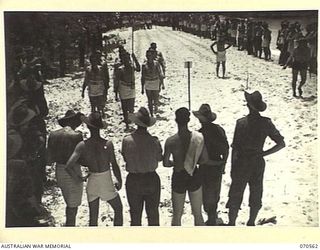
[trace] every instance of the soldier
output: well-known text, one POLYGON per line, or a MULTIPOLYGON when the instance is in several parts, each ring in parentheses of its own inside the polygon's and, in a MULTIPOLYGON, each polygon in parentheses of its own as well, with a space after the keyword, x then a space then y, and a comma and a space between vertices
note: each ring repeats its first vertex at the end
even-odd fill
POLYGON ((265 102, 263 102, 261 92, 256 91, 251 94, 245 92, 245 98, 247 102, 247 106, 249 110, 249 114, 245 117, 238 120, 236 126, 234 134, 232 146, 231 175, 232 181, 229 192, 229 199, 226 205, 229 210, 229 226, 235 226, 237 215, 242 203, 243 195, 247 184, 249 184, 250 190, 249 202, 250 210, 250 216, 246 226, 254 226, 257 215, 262 205, 263 179, 265 164, 264 157, 276 152, 285 147, 284 139, 273 124, 270 118, 262 117, 259 113, 265 110, 267 106, 265 102), (277 144, 269 149, 264 151, 263 148, 266 137, 269 137, 277 144))
POLYGON ((229 146, 224 129, 220 126, 212 122, 216 120, 216 114, 212 112, 209 104, 202 104, 198 111, 193 111, 193 113, 199 120, 201 124, 201 129, 198 131, 202 133, 204 140, 205 144, 208 154, 209 158, 212 162, 211 166, 207 163, 201 164, 199 169, 202 177, 202 187, 203 201, 204 209, 208 216, 208 220, 206 221, 206 225, 212 226, 216 225, 218 203, 220 198, 221 184, 222 178, 222 174, 224 174, 225 165, 229 154, 229 146))
POLYGON ((88 67, 85 73, 85 77, 84 82, 82 88, 82 98, 84 98, 84 92, 87 86, 88 88, 88 93, 91 105, 91 112, 95 112, 98 111, 104 118, 105 114, 104 109, 107 97, 109 86, 109 78, 108 69, 105 64, 104 66, 99 65, 101 62, 101 54, 97 51, 90 55, 90 59, 91 67, 88 67))
POLYGON ((148 106, 151 116, 153 116, 154 112, 158 111, 160 87, 163 81, 164 76, 162 70, 162 68, 158 62, 154 60, 153 51, 149 49, 146 53, 147 61, 147 62, 143 64, 142 69, 141 81, 142 87, 141 93, 144 94, 144 90, 146 90, 146 94, 148 99, 148 106))
POLYGON ((135 71, 140 72, 140 65, 136 58, 136 57, 133 53, 132 56, 134 63, 131 62, 130 58, 130 54, 127 52, 122 55, 122 61, 123 65, 119 66, 115 71, 114 83, 114 87, 117 99, 119 94, 124 118, 124 122, 126 125, 126 129, 129 129, 128 113, 134 113, 135 96, 136 98, 135 87, 135 74, 134 76, 135 71))

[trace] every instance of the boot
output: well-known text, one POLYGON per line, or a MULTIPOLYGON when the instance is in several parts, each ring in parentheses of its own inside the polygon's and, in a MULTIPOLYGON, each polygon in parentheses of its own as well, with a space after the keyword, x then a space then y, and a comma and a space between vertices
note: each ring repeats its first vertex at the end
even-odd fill
POLYGON ((235 226, 236 220, 238 213, 239 209, 233 208, 229 208, 229 212, 228 217, 229 217, 229 221, 228 225, 231 226, 235 226))
POLYGON ((257 216, 260 209, 258 208, 250 208, 250 216, 248 221, 246 225, 249 226, 255 226, 255 221, 257 216))
POLYGON ((301 88, 302 87, 298 87, 299 96, 301 97, 303 92, 301 88))

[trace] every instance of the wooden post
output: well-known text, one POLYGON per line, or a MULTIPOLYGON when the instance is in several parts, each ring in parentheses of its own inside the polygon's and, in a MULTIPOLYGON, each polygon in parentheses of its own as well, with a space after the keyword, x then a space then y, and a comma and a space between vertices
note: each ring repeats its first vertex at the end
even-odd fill
POLYGON ((188 70, 188 101, 189 111, 191 111, 191 84, 190 73, 190 69, 192 66, 192 62, 190 61, 186 61, 185 64, 185 68, 189 69, 188 70))
POLYGON ((134 24, 133 22, 132 29, 132 53, 134 53, 134 24))

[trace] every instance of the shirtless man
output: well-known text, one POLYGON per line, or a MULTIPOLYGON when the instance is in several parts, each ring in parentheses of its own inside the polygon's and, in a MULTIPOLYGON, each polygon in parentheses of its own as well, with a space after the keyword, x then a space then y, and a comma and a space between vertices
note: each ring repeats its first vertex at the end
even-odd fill
MULTIPOLYGON (((73 152, 76 146, 79 142, 83 140, 82 133, 74 130, 82 124, 80 117, 82 113, 76 113, 72 110, 68 110, 64 116, 58 120, 59 125, 63 127, 57 131, 52 131, 49 136, 48 140, 47 155, 48 153, 47 164, 49 165, 56 162, 56 177, 58 186, 60 187, 66 204, 66 221, 65 226, 75 226, 76 222, 76 218, 78 207, 81 203, 83 190, 83 182, 75 182, 71 177, 65 170, 66 163, 73 152)), ((79 173, 81 173, 81 169, 79 164, 75 164, 74 169, 79 173)))
POLYGON ((118 99, 118 95, 120 96, 121 104, 123 112, 124 120, 128 131, 129 127, 128 113, 133 113, 134 111, 135 95, 136 97, 135 88, 135 78, 134 71, 140 72, 140 65, 136 58, 135 54, 132 54, 132 56, 134 63, 131 62, 130 55, 128 52, 125 52, 122 57, 122 61, 123 65, 119 66, 115 71, 114 82, 114 90, 116 94, 116 99, 118 99))
POLYGON ((201 210, 202 204, 202 195, 201 178, 200 173, 196 165, 199 160, 204 163, 208 158, 204 145, 204 140, 202 134, 196 131, 192 132, 188 129, 188 123, 190 119, 190 112, 185 108, 180 108, 175 112, 176 116, 176 120, 178 127, 178 133, 170 137, 166 140, 163 164, 166 167, 173 167, 172 184, 172 199, 173 211, 172 226, 181 226, 181 218, 183 214, 186 193, 188 190, 188 193, 194 218, 194 224, 197 226, 201 226, 205 225, 201 210), (192 164, 189 164, 190 158, 193 154, 192 164), (173 161, 169 159, 172 154, 173 158, 173 161), (190 148, 192 148, 192 152, 190 152, 190 148))
MULTIPOLYGON (((150 45, 150 48, 156 52, 156 56, 155 61, 156 59, 159 63, 161 65, 164 77, 165 77, 166 65, 163 55, 161 52, 157 50, 157 44, 154 42, 153 41, 150 45)), ((164 86, 163 87, 164 89, 164 86)))
POLYGON ((216 54, 216 63, 217 61, 216 72, 218 78, 219 78, 219 74, 220 62, 222 65, 223 73, 223 77, 221 78, 225 78, 226 66, 226 50, 232 46, 231 44, 226 43, 225 39, 222 35, 221 37, 219 37, 217 41, 213 43, 210 47, 214 54, 216 54), (216 45, 217 47, 217 51, 214 50, 214 46, 216 45), (227 47, 224 46, 227 44, 227 47))
POLYGON ((105 64, 104 66, 99 65, 101 60, 99 52, 95 52, 90 56, 90 60, 91 66, 86 70, 84 82, 82 88, 82 98, 84 98, 84 91, 88 85, 88 93, 91 105, 91 112, 99 111, 103 117, 105 116, 104 109, 107 96, 107 92, 109 87, 109 78, 108 69, 105 64))
POLYGON ((147 61, 143 64, 142 69, 141 81, 142 87, 141 93, 144 94, 144 90, 146 90, 146 94, 148 99, 148 106, 151 116, 153 116, 153 111, 157 112, 159 103, 159 95, 161 83, 162 82, 164 77, 163 74, 162 69, 160 65, 157 61, 154 60, 153 51, 149 49, 146 53, 147 61))
POLYGON ((123 222, 123 216, 122 211, 123 209, 120 197, 115 189, 120 190, 122 185, 122 180, 120 170, 115 157, 113 143, 100 137, 100 129, 106 128, 106 123, 102 121, 101 115, 99 113, 95 112, 86 117, 82 116, 82 121, 87 124, 88 129, 90 130, 91 136, 89 139, 81 142, 77 145, 72 155, 67 163, 66 170, 72 176, 75 181, 80 182, 84 181, 88 178, 87 189, 87 194, 89 205, 89 215, 90 217, 89 226, 97 226, 98 222, 99 206, 99 200, 105 200, 110 204, 114 211, 114 226, 122 226, 123 222), (89 173, 87 176, 83 177, 74 171, 74 167, 79 159, 82 165, 88 167, 89 173), (113 173, 118 182, 114 184, 111 176, 110 164, 112 168, 113 173))

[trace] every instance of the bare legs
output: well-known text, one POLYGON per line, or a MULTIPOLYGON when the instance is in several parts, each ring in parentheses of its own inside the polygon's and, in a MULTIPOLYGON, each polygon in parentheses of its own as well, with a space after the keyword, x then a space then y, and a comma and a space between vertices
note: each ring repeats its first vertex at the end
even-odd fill
MULTIPOLYGON (((192 210, 192 213, 194 217, 194 225, 197 226, 201 226, 205 225, 202 214, 201 210, 202 204, 202 188, 199 188, 199 189, 193 192, 188 192, 192 210)), ((181 194, 176 192, 172 191, 172 199, 173 211, 172 226, 181 226, 181 220, 184 208, 186 193, 181 194)))
MULTIPOLYGON (((123 209, 121 201, 119 195, 118 195, 113 199, 108 201, 114 211, 114 226, 122 226, 123 224, 123 209)), ((98 198, 91 202, 89 202, 89 226, 97 226, 98 222, 99 208, 99 198, 98 198)))

